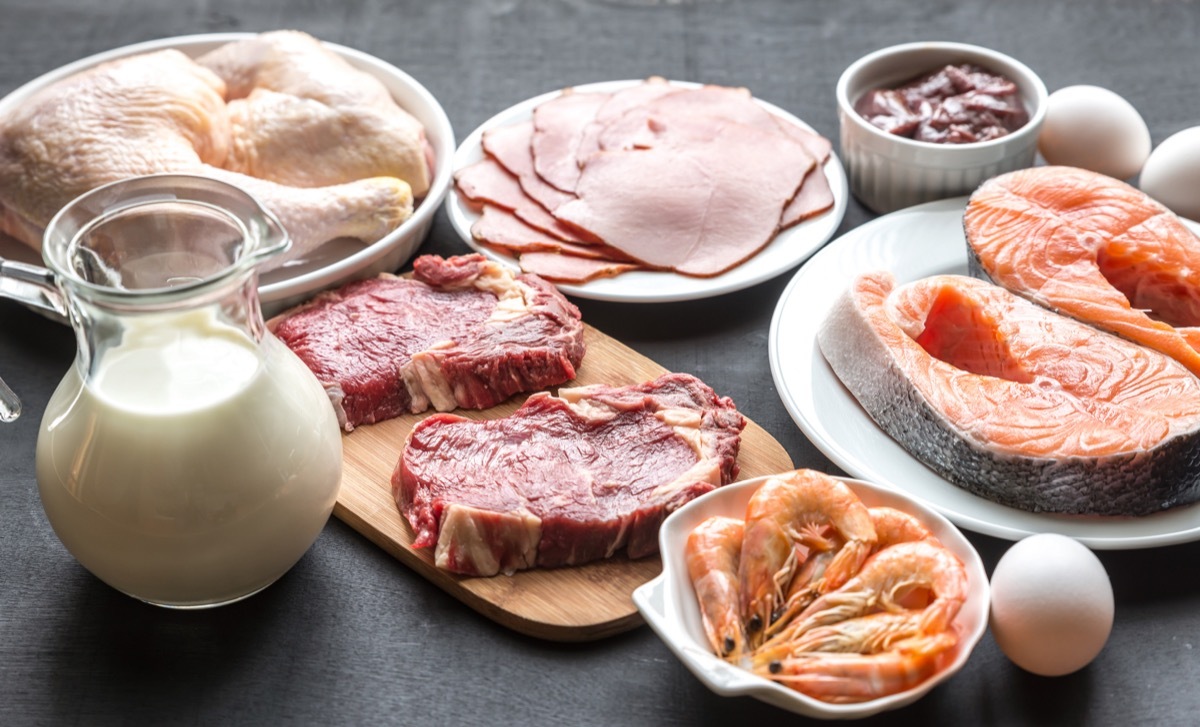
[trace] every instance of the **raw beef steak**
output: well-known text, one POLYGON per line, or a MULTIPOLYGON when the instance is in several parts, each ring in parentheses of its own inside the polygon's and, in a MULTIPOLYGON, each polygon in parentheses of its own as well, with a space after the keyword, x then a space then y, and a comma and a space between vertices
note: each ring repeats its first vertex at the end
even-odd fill
POLYGON ((744 420, 730 399, 719 397, 700 380, 687 374, 667 374, 651 382, 627 387, 596 385, 560 390, 557 397, 538 392, 508 418, 480 421, 440 413, 424 419, 411 432, 391 481, 397 504, 416 534, 415 547, 436 546, 435 561, 439 568, 468 575, 492 575, 531 567, 575 565, 612 556, 623 548, 633 558, 657 552, 657 535, 662 519, 685 502, 733 480, 744 420))
POLYGON ((548 283, 535 275, 514 275, 508 269, 477 254, 449 258, 427 255, 416 259, 412 280, 386 274, 319 295, 314 300, 272 321, 273 332, 307 364, 326 388, 344 429, 429 409, 489 408, 520 392, 533 391, 573 379, 584 354, 583 327, 578 309, 548 283))

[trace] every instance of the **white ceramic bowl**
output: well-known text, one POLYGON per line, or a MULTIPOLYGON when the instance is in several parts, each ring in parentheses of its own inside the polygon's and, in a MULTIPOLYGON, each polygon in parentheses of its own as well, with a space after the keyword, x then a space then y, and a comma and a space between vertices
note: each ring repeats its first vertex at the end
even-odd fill
POLYGON ((851 191, 864 205, 881 214, 924 202, 971 193, 983 181, 998 174, 1034 165, 1037 137, 1045 115, 1047 92, 1043 82, 1031 69, 1009 56, 978 46, 948 42, 918 42, 889 47, 870 53, 849 66, 839 79, 836 90, 839 118, 842 159, 848 173, 851 191), (974 63, 1015 81, 1030 118, 1023 127, 999 139, 967 144, 936 144, 893 135, 869 123, 854 110, 854 103, 866 92, 875 88, 889 88, 949 64, 974 63))
POLYGON ((701 522, 715 515, 742 518, 750 496, 768 478, 762 477, 722 487, 685 505, 666 519, 659 533, 663 573, 635 591, 632 598, 646 621, 687 668, 708 687, 722 696, 750 696, 791 712, 815 718, 836 719, 860 718, 912 703, 960 670, 987 628, 990 598, 989 582, 982 561, 972 545, 954 525, 933 510, 900 493, 858 480, 842 478, 868 506, 890 506, 915 516, 939 538, 965 565, 968 577, 968 596, 954 623, 960 637, 952 658, 941 671, 912 689, 882 698, 854 704, 833 704, 818 700, 719 659, 710 649, 703 630, 698 604, 687 572, 684 547, 689 533, 701 522))
MULTIPOLYGON (((422 122, 436 158, 435 171, 428 194, 420 201, 411 217, 383 238, 368 246, 349 240, 335 240, 325 245, 306 258, 267 273, 260 280, 260 296, 265 315, 269 316, 306 299, 316 292, 348 281, 398 269, 411 257, 427 236, 437 210, 443 201, 451 183, 451 162, 456 146, 453 130, 447 115, 432 94, 412 77, 390 64, 368 54, 327 42, 327 47, 344 58, 352 65, 378 78, 390 92, 399 105, 422 122)), ((104 62, 137 54, 173 47, 192 57, 197 57, 226 43, 253 37, 255 33, 216 33, 165 38, 122 47, 84 58, 49 72, 27 83, 0 100, 0 114, 22 103, 33 94, 54 82, 104 62)), ((7 250, 0 249, 0 254, 18 259, 30 259, 27 251, 9 255, 7 250)))

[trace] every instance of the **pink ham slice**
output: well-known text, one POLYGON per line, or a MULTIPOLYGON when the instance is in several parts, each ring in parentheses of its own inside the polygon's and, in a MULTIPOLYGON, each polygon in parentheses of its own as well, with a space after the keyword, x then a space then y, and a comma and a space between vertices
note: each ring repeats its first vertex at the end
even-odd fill
POLYGON ((644 82, 613 93, 609 99, 597 109, 595 117, 584 129, 581 140, 576 152, 577 166, 582 167, 591 155, 601 150, 600 143, 600 136, 604 128, 630 110, 648 103, 664 95, 676 92, 680 89, 669 84, 662 77, 651 77, 644 82))
POLYGON ((832 149, 832 142, 824 137, 783 119, 772 116, 774 121, 779 129, 799 144, 821 165, 828 160, 832 149))
POLYGON ((656 77, 609 94, 566 92, 534 109, 533 120, 485 131, 482 144, 490 159, 458 174, 458 190, 482 210, 471 234, 480 243, 520 258, 521 268, 558 282, 578 283, 635 269, 665 269, 702 277, 717 275, 755 255, 777 232, 830 209, 835 199, 822 167, 831 154, 831 141, 765 110, 746 89, 715 86, 682 89, 656 77), (766 158, 764 170, 754 170, 752 165, 766 158), (652 155, 620 156, 657 149, 652 155))
POLYGON ((795 141, 803 146, 806 150, 818 163, 806 178, 796 196, 786 208, 781 219, 781 228, 787 228, 813 217, 831 208, 835 202, 832 190, 822 167, 831 155, 832 144, 828 139, 777 117, 774 119, 782 131, 795 141))
POLYGON ((818 165, 807 175, 795 197, 789 202, 781 217, 780 224, 781 228, 787 228, 813 217, 833 207, 835 201, 832 190, 822 167, 818 165))
POLYGON ((553 252, 528 252, 520 255, 519 263, 523 272, 534 274, 551 281, 560 283, 579 284, 600 278, 609 277, 640 268, 642 266, 600 258, 586 258, 571 254, 561 254, 553 252))
MULTIPOLYGON (((747 89, 712 86, 705 86, 664 95, 631 110, 605 128, 599 139, 602 149, 645 148, 659 143, 664 130, 683 125, 693 130, 703 128, 700 120, 706 117, 717 117, 754 127, 767 133, 780 132, 792 142, 801 146, 818 164, 822 164, 829 158, 832 145, 830 141, 773 114, 754 101, 747 89)), ((793 216, 793 222, 809 214, 807 209, 793 216)))
POLYGON ((788 142, 776 128, 770 132, 711 117, 704 133, 710 143, 683 143, 701 133, 695 118, 666 130, 650 148, 600 152, 588 160, 575 191, 579 199, 560 206, 555 216, 592 234, 636 260, 657 268, 668 268, 684 274, 702 277, 715 276, 746 260, 767 244, 778 230, 782 212, 815 162, 798 144, 788 142))
POLYGON ((683 123, 707 117, 714 117, 757 128, 763 132, 781 134, 782 132, 773 115, 753 100, 748 89, 714 86, 705 86, 698 88, 681 90, 661 96, 643 105, 633 108, 606 126, 598 139, 603 150, 616 150, 648 147, 658 143, 659 129, 664 125, 683 123))
POLYGON ((644 148, 658 144, 666 134, 703 138, 705 129, 704 118, 714 116, 748 125, 767 133, 775 133, 803 148, 808 155, 818 162, 782 212, 779 222, 780 229, 792 226, 831 208, 835 200, 821 165, 830 155, 832 144, 827 139, 776 116, 754 101, 746 89, 707 86, 664 96, 634 109, 606 128, 600 137, 601 146, 610 149, 644 148))
POLYGON ((518 179, 491 157, 455 172, 456 187, 466 199, 477 207, 488 203, 511 211, 527 224, 568 242, 584 243, 579 234, 565 227, 544 208, 527 195, 520 186, 518 179))
POLYGON ((501 164, 507 171, 516 176, 523 191, 547 210, 551 212, 564 203, 574 198, 574 195, 560 190, 545 182, 535 171, 531 143, 534 129, 532 120, 489 130, 483 134, 482 141, 483 150, 501 164))
POLYGON ((577 93, 568 90, 552 100, 538 106, 533 113, 534 130, 531 143, 535 170, 546 182, 562 191, 573 192, 580 173, 577 161, 577 150, 583 137, 585 128, 591 123, 600 107, 609 99, 609 94, 577 93))
POLYGON ((628 261, 627 257, 616 250, 600 244, 582 245, 563 241, 524 223, 510 212, 494 206, 485 204, 479 218, 471 227, 472 237, 476 240, 514 255, 533 252, 545 252, 560 253, 584 258, 628 261))

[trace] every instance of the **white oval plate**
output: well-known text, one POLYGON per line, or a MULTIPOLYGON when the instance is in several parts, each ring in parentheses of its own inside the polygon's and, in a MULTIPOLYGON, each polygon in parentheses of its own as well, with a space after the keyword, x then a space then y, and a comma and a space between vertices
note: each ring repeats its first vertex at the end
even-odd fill
MULTIPOLYGON (((938 274, 967 274, 967 260, 962 218, 967 198, 963 197, 920 205, 881 217, 857 228, 829 244, 798 271, 780 297, 770 328, 769 352, 772 375, 784 405, 805 435, 833 462, 852 475, 895 488, 928 503, 964 528, 1013 541, 1034 533, 1055 532, 1070 536, 1095 549, 1129 549, 1155 547, 1200 539, 1200 506, 1186 506, 1139 518, 1069 516, 1028 512, 1003 506, 962 490, 926 467, 878 427, 831 370, 820 351, 815 337, 831 306, 857 275, 874 270, 891 270, 899 284, 938 274)), ((1200 225, 1187 224, 1200 232, 1200 225)))
POLYGON ((636 589, 632 598, 649 625, 696 677, 720 696, 750 696, 786 710, 813 718, 838 719, 859 718, 911 704, 960 670, 987 628, 990 603, 990 589, 986 571, 976 550, 954 525, 931 509, 896 491, 856 480, 842 478, 867 506, 890 506, 916 516, 948 548, 958 556, 968 571, 967 599, 953 622, 960 638, 953 658, 941 671, 914 688, 891 696, 855 704, 834 704, 820 701, 721 660, 710 650, 703 629, 698 603, 687 572, 685 553, 686 538, 699 523, 714 515, 743 518, 749 497, 769 477, 760 477, 719 488, 683 506, 665 520, 659 534, 663 571, 657 578, 636 589))
MULTIPOLYGON (((262 305, 267 315, 304 300, 313 293, 349 280, 399 268, 416 250, 427 236, 437 210, 450 186, 452 166, 449 162, 455 150, 453 129, 443 109, 432 94, 416 80, 396 67, 371 55, 331 43, 324 44, 355 67, 377 77, 391 93, 399 105, 422 122, 438 161, 428 194, 417 206, 412 216, 385 237, 366 247, 357 240, 334 240, 324 245, 305 258, 292 261, 261 276, 259 289, 262 305)), ((165 38, 117 48, 81 59, 44 74, 18 88, 0 100, 0 113, 18 105, 38 91, 54 82, 104 62, 137 54, 169 48, 175 48, 194 58, 229 42, 251 38, 256 33, 216 33, 165 38)), ((0 235, 0 257, 42 265, 39 253, 4 235, 0 235)))
MULTIPOLYGON (((647 303, 693 300, 715 296, 743 289, 768 280, 789 270, 802 262, 832 237, 844 217, 848 195, 848 184, 844 170, 836 155, 832 153, 824 168, 834 195, 834 207, 825 213, 783 231, 751 259, 723 274, 709 278, 700 278, 667 272, 634 271, 577 285, 557 284, 558 289, 569 295, 604 301, 647 303)), ((452 169, 457 170, 481 160, 484 156, 481 144, 482 135, 486 130, 531 119, 535 107, 558 96, 562 91, 553 91, 527 100, 498 113, 466 137, 454 155, 452 169)), ((517 258, 496 251, 477 242, 469 230, 480 215, 466 205, 452 185, 446 205, 450 221, 463 240, 475 250, 518 271, 517 258)), ((577 92, 611 92, 642 82, 637 79, 596 83, 574 87, 577 92)), ((773 105, 756 99, 766 110, 809 131, 815 131, 796 117, 773 105)), ((701 84, 670 81, 681 88, 695 88, 701 84)))

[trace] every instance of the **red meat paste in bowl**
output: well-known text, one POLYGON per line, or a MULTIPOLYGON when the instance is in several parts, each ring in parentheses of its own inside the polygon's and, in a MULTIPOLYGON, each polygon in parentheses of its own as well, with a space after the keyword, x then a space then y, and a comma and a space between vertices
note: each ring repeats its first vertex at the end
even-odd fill
POLYGON ((873 125, 890 133, 923 142, 958 144, 986 141, 1002 137, 1018 129, 1029 121, 1029 115, 1021 101, 1016 83, 976 64, 950 65, 908 81, 893 89, 872 89, 855 102, 855 111, 873 125))

